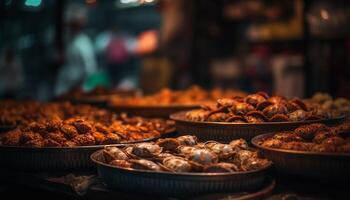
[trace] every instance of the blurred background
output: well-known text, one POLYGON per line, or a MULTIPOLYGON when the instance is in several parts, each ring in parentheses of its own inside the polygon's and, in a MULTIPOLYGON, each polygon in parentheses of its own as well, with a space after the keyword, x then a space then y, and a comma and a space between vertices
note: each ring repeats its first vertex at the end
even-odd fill
POLYGON ((9 98, 49 100, 76 88, 82 88, 87 91, 99 86, 127 89, 139 88, 147 94, 155 92, 164 87, 183 89, 193 84, 208 88, 218 87, 239 89, 247 92, 264 91, 289 97, 308 97, 318 91, 327 92, 334 96, 350 97, 350 4, 344 0, 207 0, 0 0, 0 98, 9 98))

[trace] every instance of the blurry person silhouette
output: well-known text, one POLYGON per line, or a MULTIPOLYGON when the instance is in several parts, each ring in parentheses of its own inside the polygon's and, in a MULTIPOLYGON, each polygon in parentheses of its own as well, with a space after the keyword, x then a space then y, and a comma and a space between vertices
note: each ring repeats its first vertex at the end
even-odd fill
POLYGON ((67 9, 65 19, 67 27, 68 32, 66 36, 66 41, 64 57, 64 65, 59 69, 57 81, 55 90, 55 94, 58 95, 65 93, 74 88, 81 87, 84 89, 84 85, 90 76, 97 72, 97 67, 93 44, 88 35, 84 32, 84 28, 87 22, 87 9, 83 5, 77 4, 71 4, 67 9))
POLYGON ((13 98, 17 97, 20 90, 22 86, 23 80, 23 71, 21 63, 19 59, 16 55, 14 49, 10 47, 6 48, 5 48, 3 55, 1 55, 0 60, 0 97, 3 98, 13 98))

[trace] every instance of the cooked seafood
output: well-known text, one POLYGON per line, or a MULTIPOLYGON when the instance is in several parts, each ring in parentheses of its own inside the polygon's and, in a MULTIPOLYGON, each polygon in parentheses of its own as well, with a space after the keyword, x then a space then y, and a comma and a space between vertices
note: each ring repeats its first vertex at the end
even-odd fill
POLYGON ((190 138, 190 140, 196 141, 195 136, 186 135, 175 138, 170 138, 160 139, 155 142, 132 144, 122 147, 110 146, 106 146, 103 151, 104 161, 108 164, 122 168, 127 168, 148 170, 155 171, 167 171, 176 173, 183 172, 199 172, 220 173, 224 173, 253 170, 266 167, 270 165, 270 161, 259 157, 257 151, 250 149, 247 144, 243 139, 238 140, 234 140, 229 144, 224 144, 214 141, 208 141, 204 143, 193 142, 189 143, 178 142, 190 138), (167 148, 169 143, 171 148, 167 148), (179 143, 180 145, 175 148, 179 143))
POLYGON ((272 148, 292 150, 301 151, 322 152, 345 153, 350 153, 350 133, 350 122, 346 122, 334 127, 329 127, 323 124, 314 124, 301 126, 292 131, 276 133, 271 137, 264 140, 260 143, 262 146, 272 148))
POLYGON ((329 94, 325 93, 316 93, 311 98, 306 101, 309 107, 318 108, 316 109, 321 110, 325 112, 332 113, 333 116, 338 116, 349 115, 350 113, 350 103, 349 99, 343 98, 332 98, 329 94))
POLYGON ((111 123, 93 121, 85 117, 75 117, 64 120, 57 119, 38 122, 32 122, 27 126, 20 126, 13 130, 3 134, 0 138, 1 145, 14 146, 45 147, 65 147, 82 146, 108 144, 126 142, 145 139, 160 136, 173 128, 173 124, 170 120, 150 119, 140 118, 136 117, 130 118, 124 115, 114 117, 111 123))
POLYGON ((332 117, 331 113, 314 107, 310 107, 305 104, 305 102, 297 98, 289 100, 281 96, 275 96, 269 97, 266 93, 258 92, 259 93, 249 95, 244 98, 235 97, 218 99, 216 106, 207 106, 203 105, 201 109, 192 110, 186 113, 186 117, 188 120, 195 121, 221 122, 244 123, 252 123, 275 122, 298 121, 325 119, 332 117))
POLYGON ((212 102, 219 98, 239 96, 242 97, 246 95, 244 92, 236 90, 222 90, 217 88, 210 91, 207 91, 202 88, 198 86, 192 86, 185 90, 178 91, 172 90, 165 88, 158 92, 152 95, 144 96, 127 97, 127 98, 120 97, 116 97, 112 98, 110 103, 115 106, 126 106, 130 105, 135 106, 170 105, 198 105, 204 103, 212 102))

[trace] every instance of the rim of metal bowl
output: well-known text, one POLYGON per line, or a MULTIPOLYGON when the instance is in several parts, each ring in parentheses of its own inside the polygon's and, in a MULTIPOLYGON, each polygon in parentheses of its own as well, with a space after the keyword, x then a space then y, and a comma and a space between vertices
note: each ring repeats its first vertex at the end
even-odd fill
POLYGON ((109 106, 116 109, 189 109, 200 108, 200 105, 198 104, 168 104, 150 105, 131 105, 125 104, 125 105, 109 103, 109 106))
POLYGON ((93 149, 97 149, 102 148, 109 145, 112 146, 124 145, 131 144, 146 142, 149 142, 166 136, 172 134, 176 131, 176 128, 171 128, 173 129, 170 129, 164 133, 159 135, 159 136, 148 138, 143 139, 139 140, 129 141, 117 143, 108 144, 100 145, 77 146, 69 147, 32 147, 18 146, 14 146, 2 145, 0 142, 0 150, 3 149, 13 149, 38 150, 42 151, 43 150, 70 150, 93 149))
POLYGON ((347 116, 345 115, 340 116, 332 118, 315 120, 295 121, 289 122, 291 121, 285 122, 273 122, 253 123, 242 123, 222 122, 218 122, 198 121, 193 121, 186 119, 186 113, 193 110, 188 110, 190 111, 182 111, 174 113, 169 116, 169 118, 175 121, 176 121, 195 124, 215 125, 234 126, 261 126, 282 125, 301 125, 313 123, 326 123, 339 122, 346 119, 347 116))
POLYGON ((108 164, 98 160, 96 157, 102 153, 103 149, 99 149, 101 150, 96 151, 90 155, 90 159, 95 163, 99 165, 121 171, 133 174, 145 174, 160 175, 164 175, 178 177, 184 176, 186 177, 190 176, 201 177, 220 177, 220 176, 224 177, 238 175, 249 175, 257 173, 266 171, 271 168, 272 164, 272 162, 271 162, 266 166, 262 168, 256 170, 246 171, 235 172, 225 173, 212 173, 196 172, 198 173, 192 172, 179 172, 175 173, 173 172, 159 171, 155 171, 136 169, 128 169, 115 166, 108 164))
POLYGON ((325 152, 321 152, 303 151, 294 150, 280 149, 276 148, 264 147, 258 143, 267 138, 269 138, 276 134, 277 133, 265 133, 267 134, 262 134, 254 137, 251 141, 251 142, 256 148, 269 151, 287 154, 301 155, 310 156, 322 156, 327 157, 331 156, 336 157, 343 157, 350 158, 350 153, 339 153, 325 152))

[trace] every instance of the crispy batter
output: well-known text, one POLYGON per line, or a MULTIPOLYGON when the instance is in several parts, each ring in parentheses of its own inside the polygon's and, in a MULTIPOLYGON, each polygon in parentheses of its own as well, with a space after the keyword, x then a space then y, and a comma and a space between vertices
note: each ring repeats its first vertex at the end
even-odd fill
MULTIPOLYGON (((90 106, 76 106, 69 103, 58 103, 42 104, 33 102, 29 103, 20 104, 16 102, 11 102, 5 105, 0 104, 0 112, 11 113, 15 113, 12 110, 17 104, 20 111, 18 116, 21 122, 16 129, 5 134, 0 138, 1 144, 6 145, 15 146, 54 147, 66 146, 68 147, 81 145, 110 144, 121 142, 131 141, 155 137, 160 135, 168 131, 174 127, 174 122, 169 120, 155 119, 147 119, 140 117, 128 117, 126 114, 116 115, 105 110, 94 108, 90 106)), ((8 114, 6 116, 13 116, 8 114)))
POLYGON ((322 124, 314 124, 301 126, 293 131, 287 132, 281 132, 274 135, 274 136, 261 141, 261 145, 265 147, 281 149, 295 150, 300 151, 325 152, 329 152, 350 153, 350 138, 348 134, 344 134, 349 122, 338 125, 339 126, 334 127, 328 127, 322 124))
POLYGON ((74 136, 78 135, 78 131, 77 130, 74 126, 66 124, 64 126, 63 124, 60 128, 60 130, 64 133, 66 138, 70 139, 76 137, 74 136))
POLYGON ((96 144, 100 145, 98 144, 104 144, 105 140, 106 140, 106 136, 103 134, 99 132, 93 132, 92 135, 95 139, 96 143, 96 144))
POLYGON ((76 143, 77 145, 81 146, 85 146, 94 145, 95 143, 95 139, 92 135, 88 134, 83 134, 79 135, 76 135, 78 136, 74 137, 72 141, 76 143))
POLYGON ((209 106, 205 103, 202 104, 201 109, 191 110, 186 113, 186 119, 193 121, 200 121, 221 122, 223 121, 235 123, 253 123, 274 122, 297 121, 302 121, 314 119, 326 119, 332 117, 331 113, 317 108, 309 108, 303 100, 296 98, 288 100, 287 98, 280 96, 275 96, 269 97, 266 93, 257 92, 259 93, 247 95, 245 98, 239 97, 221 98, 216 100, 218 104, 209 106))
POLYGON ((73 123, 76 128, 77 129, 79 134, 85 134, 91 131, 92 130, 92 126, 86 121, 81 119, 76 120, 74 123, 73 123))

